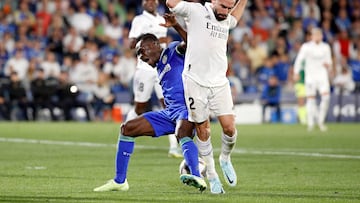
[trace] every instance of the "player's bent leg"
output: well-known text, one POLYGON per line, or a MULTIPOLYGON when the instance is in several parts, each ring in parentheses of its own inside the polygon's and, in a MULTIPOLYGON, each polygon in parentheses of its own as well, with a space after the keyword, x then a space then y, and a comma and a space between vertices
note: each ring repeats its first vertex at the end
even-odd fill
POLYGON ((128 165, 129 161, 134 149, 135 142, 135 137, 146 135, 154 135, 153 129, 147 120, 141 116, 140 116, 121 125, 115 163, 115 175, 114 179, 109 181, 105 184, 101 186, 94 189, 94 191, 100 192, 105 191, 126 191, 130 188, 127 182, 127 175, 128 165))
POLYGON ((236 144, 237 132, 236 127, 235 129, 234 116, 232 115, 225 115, 223 116, 219 116, 218 118, 223 129, 222 136, 221 135, 222 142, 221 153, 219 158, 219 162, 225 179, 227 184, 231 186, 236 186, 237 182, 237 176, 233 166, 231 162, 230 156, 236 144))
POLYGON ((182 174, 181 176, 180 174, 180 179, 182 182, 183 183, 189 186, 195 187, 195 188, 199 189, 200 192, 204 191, 207 187, 207 185, 205 181, 200 177, 194 175, 188 174, 182 174))
POLYGON ((125 179, 124 183, 119 183, 115 182, 112 178, 112 180, 110 180, 106 183, 105 184, 98 187, 93 190, 93 191, 98 192, 117 191, 128 191, 129 189, 129 185, 126 179, 125 179))
POLYGON ((211 143, 211 139, 210 137, 205 141, 200 140, 197 136, 196 138, 196 143, 198 147, 199 152, 199 156, 205 161, 207 170, 206 171, 206 176, 209 182, 210 190, 212 194, 224 194, 225 192, 223 188, 218 175, 215 168, 215 162, 213 156, 213 148, 211 143))

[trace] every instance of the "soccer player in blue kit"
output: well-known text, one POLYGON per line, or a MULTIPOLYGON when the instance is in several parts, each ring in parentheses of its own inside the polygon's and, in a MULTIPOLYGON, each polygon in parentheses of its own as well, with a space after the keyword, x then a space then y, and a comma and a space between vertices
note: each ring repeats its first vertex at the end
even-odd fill
MULTIPOLYGON (((129 188, 126 175, 131 154, 133 153, 135 138, 141 136, 148 136, 157 137, 170 134, 175 132, 181 146, 185 160, 190 169, 191 174, 183 174, 179 177, 183 183, 194 187, 202 191, 206 189, 207 185, 205 181, 200 177, 198 166, 198 150, 193 140, 193 131, 195 126, 192 122, 188 121, 188 112, 185 102, 183 84, 181 75, 183 71, 186 43, 176 42, 171 42, 165 50, 161 47, 158 39, 152 34, 143 34, 139 40, 140 45, 137 52, 142 60, 152 66, 157 68, 160 83, 162 87, 166 108, 162 110, 154 112, 148 112, 141 115, 132 120, 130 120, 121 125, 116 160, 116 173, 115 178, 103 185, 93 190, 98 192, 107 191, 127 191, 129 188)), ((181 25, 175 24, 175 28, 181 25)))

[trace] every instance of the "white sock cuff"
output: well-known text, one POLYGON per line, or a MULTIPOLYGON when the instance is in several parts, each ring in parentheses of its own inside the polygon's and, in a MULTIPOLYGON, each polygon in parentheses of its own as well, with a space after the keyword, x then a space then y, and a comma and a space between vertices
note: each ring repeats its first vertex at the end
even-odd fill
POLYGON ((212 153, 213 149, 211 141, 211 139, 209 136, 208 140, 204 141, 202 141, 196 136, 195 142, 198 148, 198 149, 200 156, 206 156, 212 153))
POLYGON ((223 131, 222 134, 222 139, 223 141, 231 143, 236 142, 237 136, 237 131, 236 128, 233 136, 226 135, 223 131))

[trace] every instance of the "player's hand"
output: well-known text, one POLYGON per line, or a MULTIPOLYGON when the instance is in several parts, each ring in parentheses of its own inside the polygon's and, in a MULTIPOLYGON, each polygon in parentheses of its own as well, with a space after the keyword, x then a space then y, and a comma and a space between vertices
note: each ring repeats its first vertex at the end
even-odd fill
POLYGON ((178 23, 176 19, 174 14, 172 13, 165 13, 163 16, 165 20, 165 23, 158 24, 165 27, 172 27, 176 25, 178 23))

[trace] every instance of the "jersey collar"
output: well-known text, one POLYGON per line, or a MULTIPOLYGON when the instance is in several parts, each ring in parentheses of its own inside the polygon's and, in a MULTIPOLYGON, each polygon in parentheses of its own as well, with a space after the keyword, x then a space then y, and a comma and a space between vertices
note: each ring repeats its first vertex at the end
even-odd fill
POLYGON ((157 12, 155 16, 152 14, 144 10, 143 12, 143 16, 144 15, 151 18, 157 18, 159 15, 157 12))

